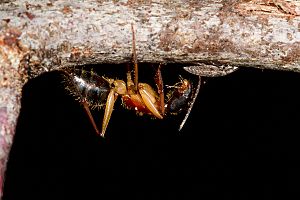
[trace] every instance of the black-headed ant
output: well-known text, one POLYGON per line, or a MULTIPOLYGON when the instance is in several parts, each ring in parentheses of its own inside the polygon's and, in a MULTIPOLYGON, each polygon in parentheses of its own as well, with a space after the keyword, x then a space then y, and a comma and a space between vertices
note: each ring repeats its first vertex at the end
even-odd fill
POLYGON ((157 92, 147 83, 140 83, 138 80, 138 67, 135 40, 135 32, 132 24, 132 38, 133 42, 132 46, 134 69, 134 79, 132 79, 132 71, 128 69, 126 82, 122 80, 107 78, 99 75, 93 72, 80 69, 67 68, 62 70, 65 76, 66 87, 73 95, 78 97, 78 99, 83 106, 96 132, 103 137, 104 136, 111 117, 115 101, 119 96, 122 100, 123 104, 126 109, 133 110, 140 115, 147 114, 159 119, 163 119, 170 113, 175 114, 188 107, 188 111, 180 126, 180 130, 182 128, 191 110, 200 87, 200 77, 197 87, 193 87, 189 80, 181 78, 179 82, 173 85, 168 87, 169 91, 165 102, 165 97, 163 81, 161 70, 161 64, 157 69, 155 77, 157 92), (101 130, 100 132, 91 113, 90 107, 99 107, 105 107, 105 110, 101 130))

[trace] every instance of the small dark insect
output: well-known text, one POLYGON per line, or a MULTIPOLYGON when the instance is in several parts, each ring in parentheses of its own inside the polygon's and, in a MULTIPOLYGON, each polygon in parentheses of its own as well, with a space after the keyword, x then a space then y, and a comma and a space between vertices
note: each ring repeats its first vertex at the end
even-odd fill
POLYGON ((138 80, 138 68, 135 43, 135 33, 132 25, 133 41, 133 47, 134 79, 132 80, 132 71, 128 69, 126 82, 122 80, 106 78, 107 77, 100 76, 93 72, 77 69, 73 69, 69 68, 64 70, 66 87, 73 95, 77 97, 80 102, 83 106, 96 132, 103 137, 104 137, 109 121, 111 117, 115 101, 120 96, 124 106, 126 109, 133 110, 140 115, 146 114, 162 120, 168 113, 175 114, 183 110, 188 107, 188 112, 180 126, 180 130, 182 128, 190 112, 200 87, 200 79, 195 93, 191 84, 187 79, 182 78, 179 82, 172 86, 169 86, 170 91, 165 102, 164 86, 161 71, 161 64, 157 69, 156 74, 154 79, 157 87, 157 93, 148 83, 140 83, 138 80), (100 132, 90 111, 90 107, 105 107, 104 115, 102 125, 102 129, 100 132))

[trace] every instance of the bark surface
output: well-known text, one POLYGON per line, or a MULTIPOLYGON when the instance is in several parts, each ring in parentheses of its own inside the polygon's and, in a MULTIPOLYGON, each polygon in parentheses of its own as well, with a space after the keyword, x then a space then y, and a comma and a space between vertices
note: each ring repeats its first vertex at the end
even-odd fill
POLYGON ((133 24, 136 33, 137 57, 139 62, 158 63, 179 63, 187 66, 196 64, 222 66, 253 67, 300 72, 300 3, 296 1, 270 0, 222 0, 190 1, 184 0, 146 1, 124 0, 116 1, 94 0, 70 1, 58 0, 54 1, 44 0, 39 1, 27 0, 5 0, 0 2, 0 174, 0 188, 2 183, 9 150, 11 146, 20 107, 21 88, 26 81, 42 73, 64 67, 88 64, 111 63, 125 63, 130 61, 132 56, 132 39, 131 24, 133 24))

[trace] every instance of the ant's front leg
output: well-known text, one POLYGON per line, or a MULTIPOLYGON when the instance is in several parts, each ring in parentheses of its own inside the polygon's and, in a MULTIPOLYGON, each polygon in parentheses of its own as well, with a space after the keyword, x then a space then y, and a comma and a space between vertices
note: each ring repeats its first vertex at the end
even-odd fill
POLYGON ((137 90, 135 89, 135 85, 132 79, 132 77, 130 67, 131 66, 127 65, 127 72, 126 76, 127 74, 126 80, 127 86, 127 90, 129 95, 134 94, 136 94, 137 90))
POLYGON ((135 32, 133 26, 133 24, 131 24, 132 32, 132 45, 134 69, 134 81, 133 81, 131 76, 131 72, 128 68, 127 77, 127 94, 122 96, 122 99, 125 105, 129 108, 133 108, 137 111, 136 112, 140 114, 147 113, 153 114, 156 118, 162 119, 163 117, 157 108, 157 95, 155 91, 151 88, 151 86, 145 83, 139 83, 138 78, 138 67, 136 51, 135 36, 135 32))
POLYGON ((138 89, 138 66, 137 61, 136 46, 135 32, 134 29, 133 24, 131 24, 132 34, 132 49, 133 55, 134 71, 134 84, 135 88, 134 88, 136 92, 138 89))
POLYGON ((153 90, 151 86, 145 83, 139 83, 138 87, 139 89, 139 94, 140 94, 145 105, 154 116, 160 119, 163 119, 163 117, 159 111, 157 107, 158 107, 157 100, 157 93, 153 90))
POLYGON ((159 98, 159 102, 161 114, 164 115, 165 113, 165 107, 164 92, 164 88, 163 81, 161 73, 161 63, 158 67, 157 72, 156 70, 155 81, 157 86, 159 98))
POLYGON ((130 70, 128 70, 127 75, 127 94, 122 96, 122 98, 124 105, 128 108, 132 108, 137 111, 136 112, 140 114, 149 113, 153 114, 156 118, 162 119, 163 117, 160 112, 158 107, 157 98, 158 100, 157 95, 155 91, 153 90, 151 86, 145 83, 138 83, 138 89, 136 92, 134 82, 132 81, 131 74, 130 70))

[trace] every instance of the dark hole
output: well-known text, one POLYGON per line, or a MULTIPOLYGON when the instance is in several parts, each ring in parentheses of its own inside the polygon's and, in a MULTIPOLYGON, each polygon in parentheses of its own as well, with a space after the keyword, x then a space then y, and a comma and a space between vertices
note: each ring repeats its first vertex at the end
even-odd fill
MULTIPOLYGON (((242 69, 225 77, 206 79, 189 119, 181 132, 176 132, 180 121, 175 115, 173 120, 154 120, 149 117, 139 117, 132 111, 125 110, 118 101, 110 122, 105 140, 96 135, 81 105, 65 91, 60 74, 56 72, 47 73, 30 81, 23 87, 22 107, 8 165, 4 190, 4 199, 72 199, 76 197, 83 199, 114 199, 118 197, 134 199, 199 199, 208 196, 212 199, 229 199, 236 197, 243 199, 250 199, 258 194, 263 195, 264 199, 272 199, 276 196, 288 197, 298 193, 299 185, 299 167, 295 166, 299 157, 299 140, 298 140, 300 113, 299 95, 300 75, 296 73, 251 69, 242 69)), ((178 81, 178 74, 189 76, 180 68, 168 66, 162 71, 166 85, 178 81)), ((102 67, 97 73, 114 78, 125 78, 126 66, 102 67)), ((140 81, 153 84, 153 70, 150 65, 140 65, 140 81)), ((94 110, 93 114, 100 128, 103 111, 94 110)))

